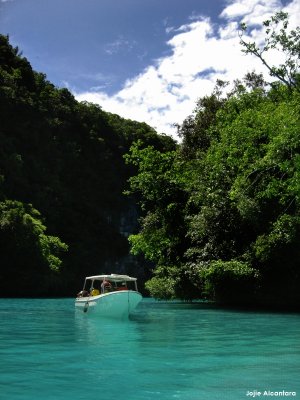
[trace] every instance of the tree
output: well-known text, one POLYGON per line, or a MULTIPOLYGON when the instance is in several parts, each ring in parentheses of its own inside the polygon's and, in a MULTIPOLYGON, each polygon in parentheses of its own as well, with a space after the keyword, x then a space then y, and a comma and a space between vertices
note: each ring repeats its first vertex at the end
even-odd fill
POLYGON ((299 88, 299 78, 300 34, 300 27, 295 27, 297 28, 288 32, 288 14, 282 11, 277 13, 269 19, 263 22, 265 28, 265 35, 264 44, 259 45, 254 42, 248 42, 242 38, 247 31, 247 25, 243 22, 240 27, 240 42, 243 47, 242 51, 246 54, 252 54, 259 58, 263 64, 268 69, 271 76, 276 78, 290 88, 299 88), (284 62, 278 66, 270 64, 267 60, 266 53, 269 51, 275 49, 285 56, 284 62))
MULTIPOLYGON (((296 90, 291 95, 288 89, 282 86, 274 102, 272 89, 266 96, 263 92, 255 91, 229 99, 218 116, 219 135, 220 139, 211 146, 203 162, 205 166, 203 184, 198 186, 198 211, 193 218, 190 230, 197 256, 196 260, 201 278, 207 281, 206 268, 211 269, 214 262, 220 260, 224 262, 233 261, 246 262, 249 267, 255 269, 260 279, 253 287, 261 301, 267 298, 274 303, 280 286, 281 302, 289 303, 291 298, 298 302, 297 288, 299 284, 300 272, 296 262, 299 255, 298 244, 300 229, 299 221, 298 180, 300 166, 298 161, 300 149, 298 134, 300 125, 299 94, 296 90)), ((214 287, 216 295, 220 298, 220 292, 214 287)))
POLYGON ((300 239, 299 199, 300 149, 299 135, 300 123, 299 95, 297 79, 298 57, 296 51, 299 43, 298 30, 286 33, 285 15, 278 14, 264 25, 284 23, 278 36, 267 30, 266 46, 261 50, 254 44, 249 44, 246 50, 254 53, 263 60, 265 51, 280 45, 287 57, 286 65, 269 69, 280 81, 266 89, 262 76, 254 72, 246 74, 244 82, 235 81, 235 90, 225 97, 222 93, 225 83, 219 85, 212 95, 199 100, 194 114, 187 119, 179 130, 183 140, 176 151, 171 153, 162 153, 149 149, 134 148, 130 159, 138 168, 137 175, 131 178, 131 190, 140 195, 145 214, 141 222, 141 232, 130 238, 132 250, 143 253, 155 263, 154 276, 147 284, 152 295, 165 298, 172 297, 188 298, 205 297, 224 303, 279 305, 300 305, 300 275, 299 262, 300 252, 298 244, 300 239))
POLYGON ((214 135, 212 128, 215 122, 217 111, 222 108, 225 99, 222 95, 224 90, 228 83, 221 80, 217 80, 213 93, 198 100, 193 114, 185 119, 181 126, 177 127, 179 137, 182 139, 180 147, 180 151, 185 158, 188 159, 195 158, 197 153, 201 150, 205 152, 209 147, 214 135))
MULTIPOLYGON (((9 199, 30 205, 41 213, 47 232, 47 236, 58 237, 69 246, 69 251, 63 256, 63 267, 60 274, 53 274, 61 284, 59 293, 57 288, 49 295, 72 295, 85 275, 102 272, 131 273, 143 279, 144 267, 130 255, 127 237, 137 226, 137 207, 133 200, 125 197, 123 193, 129 175, 135 171, 135 166, 125 165, 123 156, 129 149, 134 140, 141 139, 146 143, 162 150, 176 148, 174 140, 164 135, 158 135, 153 128, 144 123, 128 120, 103 111, 100 106, 88 103, 79 103, 67 89, 55 87, 44 74, 33 71, 30 64, 17 49, 12 47, 7 36, 0 35, 0 195, 0 202, 9 199)), ((48 280, 48 268, 40 268, 44 261, 40 258, 41 264, 35 263, 35 268, 23 267, 29 280, 43 270, 45 279, 48 280)), ((48 240, 42 244, 45 251, 55 243, 48 240)), ((35 241, 35 237, 31 235, 24 248, 32 246, 30 240, 35 241)), ((0 279, 0 293, 3 293, 2 286, 5 282, 0 279)))
POLYGON ((185 278, 182 259, 187 246, 185 238, 186 226, 184 218, 187 199, 187 192, 185 186, 186 174, 182 168, 183 164, 177 151, 162 152, 150 146, 143 147, 141 141, 132 146, 130 152, 126 157, 126 161, 137 167, 137 174, 129 179, 130 187, 128 193, 137 197, 144 212, 140 221, 141 225, 140 233, 129 236, 132 254, 142 254, 154 264, 154 277, 145 285, 152 295, 162 298, 178 297, 190 299, 194 297, 193 289, 195 289, 189 280, 185 278))
POLYGON ((61 242, 60 238, 51 236, 45 234, 46 229, 41 220, 41 214, 29 204, 25 204, 17 201, 7 200, 0 203, 0 249, 1 281, 7 285, 3 289, 2 295, 11 295, 10 291, 12 283, 17 283, 17 292, 12 293, 16 296, 30 296, 37 293, 41 294, 49 289, 49 282, 44 278, 49 278, 59 272, 62 262, 60 255, 68 249, 67 245, 61 242))

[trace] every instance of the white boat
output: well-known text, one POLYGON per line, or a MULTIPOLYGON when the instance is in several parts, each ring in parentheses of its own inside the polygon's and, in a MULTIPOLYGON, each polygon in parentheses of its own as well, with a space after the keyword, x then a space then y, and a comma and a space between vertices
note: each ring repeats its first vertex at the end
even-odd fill
POLYGON ((78 293, 75 302, 76 309, 82 312, 101 317, 120 318, 126 318, 137 306, 142 299, 142 295, 138 291, 136 278, 125 275, 112 274, 108 275, 102 275, 90 276, 85 278, 84 286, 82 291, 78 293))

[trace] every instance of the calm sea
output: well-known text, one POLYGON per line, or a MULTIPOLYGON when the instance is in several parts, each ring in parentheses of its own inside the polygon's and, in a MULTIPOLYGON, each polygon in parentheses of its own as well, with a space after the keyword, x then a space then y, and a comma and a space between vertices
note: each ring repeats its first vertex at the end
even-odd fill
POLYGON ((296 397, 290 395, 283 398, 300 398, 300 315, 291 313, 249 312, 220 309, 201 304, 163 303, 148 299, 143 300, 129 321, 121 322, 91 320, 88 315, 74 313, 74 299, 0 299, 0 398, 10 400, 64 400, 95 399, 142 400, 150 399, 167 400, 174 399, 191 400, 222 399, 237 400, 253 398, 246 393, 256 391, 263 393, 255 398, 271 399, 275 397, 264 395, 264 391, 284 391, 297 392, 296 397))

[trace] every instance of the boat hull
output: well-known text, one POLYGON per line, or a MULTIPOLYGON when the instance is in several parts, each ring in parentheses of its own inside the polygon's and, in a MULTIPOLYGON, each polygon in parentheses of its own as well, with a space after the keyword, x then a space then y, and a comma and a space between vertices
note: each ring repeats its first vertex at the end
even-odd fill
POLYGON ((127 290, 125 290, 118 292, 112 292, 92 297, 88 297, 76 298, 75 303, 75 307, 77 311, 99 317, 120 318, 127 318, 142 300, 142 296, 139 292, 127 290))

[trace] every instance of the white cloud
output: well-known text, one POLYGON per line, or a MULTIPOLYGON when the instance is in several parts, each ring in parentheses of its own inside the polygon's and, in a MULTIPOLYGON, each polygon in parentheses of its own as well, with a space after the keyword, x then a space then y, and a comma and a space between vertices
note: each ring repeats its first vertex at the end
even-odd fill
POLYGON ((297 26, 299 26, 300 20, 300 4, 299 0, 294 0, 286 6, 285 11, 289 13, 290 19, 289 17, 290 25, 290 26, 294 28, 297 26))
MULTIPOLYGON (((282 8, 279 0, 230 0, 220 16, 222 24, 215 26, 209 18, 200 17, 197 21, 193 20, 189 23, 172 30, 173 37, 166 43, 172 48, 172 54, 157 60, 140 74, 133 79, 126 81, 121 91, 110 97, 104 91, 80 93, 75 94, 78 100, 84 100, 100 104, 104 110, 119 114, 123 117, 146 122, 160 131, 176 137, 176 131, 172 124, 181 122, 194 110, 197 99, 212 92, 216 79, 233 81, 234 79, 241 78, 248 72, 254 69, 258 72, 263 72, 267 78, 267 73, 259 61, 253 57, 243 55, 239 42, 239 38, 237 33, 238 23, 242 20, 251 25, 256 25, 251 34, 258 40, 263 36, 263 32, 257 25, 282 8)), ((287 11, 294 13, 299 11, 299 0, 295 0, 287 6, 287 11)))
POLYGON ((110 43, 109 43, 106 45, 104 50, 107 54, 112 55, 117 53, 121 51, 131 51, 134 47, 136 44, 136 42, 135 41, 131 41, 127 39, 122 36, 119 36, 117 39, 110 43))
POLYGON ((275 10, 281 9, 282 5, 280 0, 239 0, 239 1, 233 0, 228 1, 229 5, 225 8, 221 14, 221 16, 229 20, 240 18, 247 24, 259 24, 267 18, 269 17, 269 15, 274 13, 274 9, 275 10))

